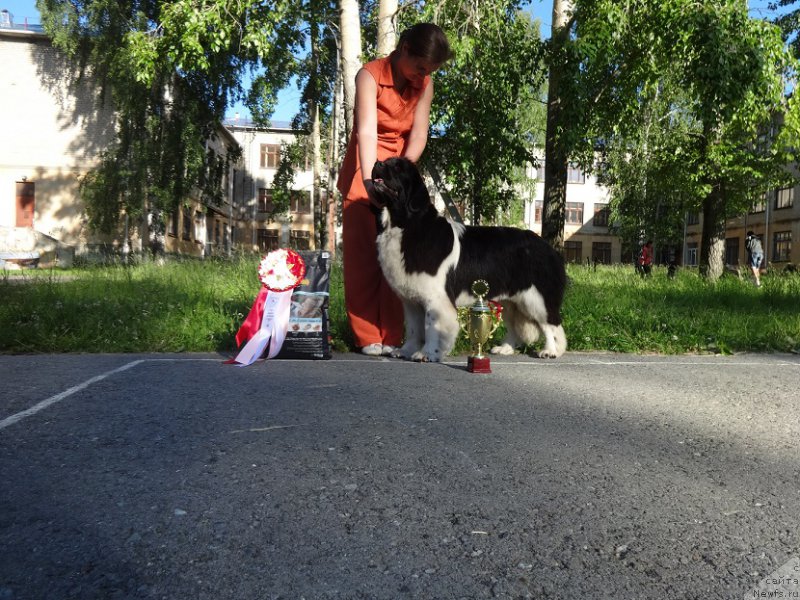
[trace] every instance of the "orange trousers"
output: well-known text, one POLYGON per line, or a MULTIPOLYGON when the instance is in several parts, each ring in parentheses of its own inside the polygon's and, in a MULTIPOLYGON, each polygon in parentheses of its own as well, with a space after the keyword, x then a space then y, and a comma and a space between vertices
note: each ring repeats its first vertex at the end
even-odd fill
POLYGON ((360 348, 375 343, 400 347, 402 342, 404 319, 402 304, 385 280, 378 261, 376 242, 377 232, 376 216, 367 201, 345 200, 342 214, 343 238, 343 260, 346 310, 356 343, 360 348))

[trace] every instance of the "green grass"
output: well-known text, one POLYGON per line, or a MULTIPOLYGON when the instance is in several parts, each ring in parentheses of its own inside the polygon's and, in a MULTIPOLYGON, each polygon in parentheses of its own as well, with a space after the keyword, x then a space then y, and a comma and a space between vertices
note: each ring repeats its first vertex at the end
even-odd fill
MULTIPOLYGON (((0 272, 0 353, 77 352, 234 352, 234 336, 259 288, 256 274, 257 257, 224 261, 178 261, 159 266, 152 264, 52 271, 0 272)), ((655 268, 652 277, 642 280, 628 267, 586 267, 569 265, 570 282, 562 310, 570 350, 676 354, 705 352, 730 353, 745 351, 770 352, 800 352, 800 275, 766 274, 759 290, 749 281, 727 276, 712 284, 690 270, 680 270, 674 280, 667 279, 666 270, 655 268)), ((342 352, 353 348, 353 340, 346 319, 340 266, 334 265, 331 280, 330 327, 334 348, 342 352)), ((462 335, 454 353, 463 354, 469 349, 462 335)))
POLYGON ((655 268, 651 277, 644 280, 635 274, 632 267, 602 267, 595 270, 571 265, 568 272, 572 282, 567 291, 563 316, 570 350, 604 350, 622 352, 651 352, 669 354, 706 352, 727 353, 746 351, 800 351, 800 275, 767 274, 762 280, 763 288, 756 288, 750 280, 725 275, 715 283, 700 278, 694 270, 679 270, 674 279, 669 279, 664 268, 655 268))

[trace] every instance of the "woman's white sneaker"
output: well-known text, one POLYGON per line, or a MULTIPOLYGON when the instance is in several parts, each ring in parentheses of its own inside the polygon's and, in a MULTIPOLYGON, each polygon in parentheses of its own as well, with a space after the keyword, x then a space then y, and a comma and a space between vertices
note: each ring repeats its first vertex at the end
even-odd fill
POLYGON ((362 347, 361 352, 366 355, 371 356, 380 356, 384 353, 383 350, 385 348, 382 344, 378 343, 374 343, 369 345, 362 347))

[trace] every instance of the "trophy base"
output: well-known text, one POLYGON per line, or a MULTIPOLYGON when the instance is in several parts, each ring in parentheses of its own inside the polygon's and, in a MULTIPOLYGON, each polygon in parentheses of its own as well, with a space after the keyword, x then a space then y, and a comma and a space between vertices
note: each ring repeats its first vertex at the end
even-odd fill
POLYGON ((477 357, 469 356, 468 359, 467 371, 473 373, 488 374, 492 373, 490 366, 490 361, 489 357, 477 357))

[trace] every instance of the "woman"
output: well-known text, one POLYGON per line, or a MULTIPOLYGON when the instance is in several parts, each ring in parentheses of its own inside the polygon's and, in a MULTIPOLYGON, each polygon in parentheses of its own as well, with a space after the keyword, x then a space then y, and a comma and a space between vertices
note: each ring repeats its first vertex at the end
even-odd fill
POLYGON ((371 175, 374 162, 394 156, 404 156, 415 162, 419 159, 427 143, 433 86, 429 76, 452 56, 445 33, 435 24, 420 23, 402 32, 396 48, 389 56, 367 63, 356 75, 356 93, 353 130, 339 175, 338 187, 344 198, 343 225, 344 278, 346 308, 356 343, 366 355, 389 355, 403 340, 403 317, 402 304, 389 287, 380 270, 375 242, 377 235, 376 215, 370 203, 371 175))

